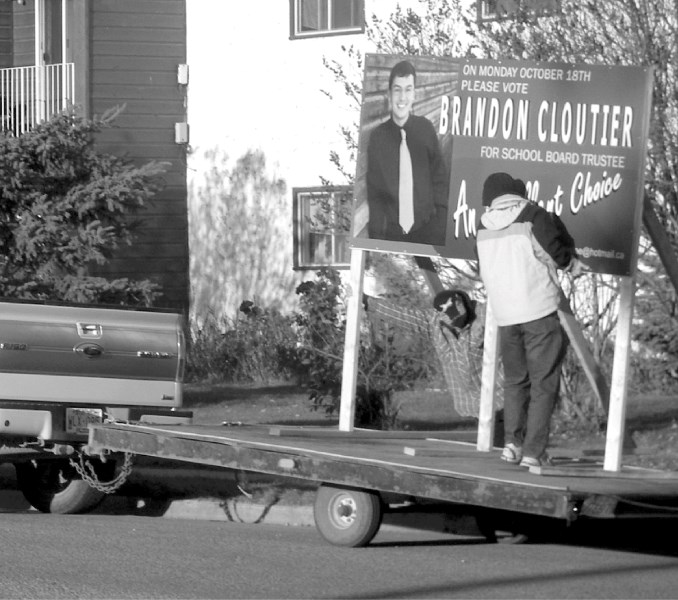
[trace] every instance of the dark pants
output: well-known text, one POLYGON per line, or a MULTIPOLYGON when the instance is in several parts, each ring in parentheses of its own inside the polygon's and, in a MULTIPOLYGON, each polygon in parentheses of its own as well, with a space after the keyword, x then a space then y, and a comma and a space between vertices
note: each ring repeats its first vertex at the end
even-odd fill
POLYGON ((565 356, 568 342, 556 312, 547 316, 527 323, 499 327, 501 353, 504 369, 504 404, 505 440, 523 448, 523 455, 538 458, 544 453, 548 444, 551 417, 558 397, 562 362, 565 356))

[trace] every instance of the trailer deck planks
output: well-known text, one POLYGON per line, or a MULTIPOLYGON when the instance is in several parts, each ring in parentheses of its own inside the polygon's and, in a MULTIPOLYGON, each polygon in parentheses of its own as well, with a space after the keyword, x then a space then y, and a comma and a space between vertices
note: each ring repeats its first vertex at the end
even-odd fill
POLYGON ((480 453, 472 443, 453 440, 454 432, 382 432, 363 430, 344 432, 329 428, 288 428, 257 426, 226 427, 194 425, 167 426, 153 425, 107 424, 91 426, 89 452, 125 452, 283 477, 290 477, 325 484, 484 508, 513 511, 571 521, 583 516, 602 518, 660 514, 673 515, 678 509, 678 474, 626 467, 619 472, 603 471, 600 463, 584 457, 556 456, 554 466, 528 470, 499 460, 499 449, 480 453))

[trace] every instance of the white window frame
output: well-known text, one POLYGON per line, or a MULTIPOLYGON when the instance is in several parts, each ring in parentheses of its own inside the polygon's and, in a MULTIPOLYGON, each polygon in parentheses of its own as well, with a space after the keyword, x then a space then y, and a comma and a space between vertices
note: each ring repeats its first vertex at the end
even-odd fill
POLYGON ((46 64, 58 64, 67 62, 68 42, 68 38, 69 32, 67 26, 68 22, 67 7, 66 0, 36 0, 34 9, 35 29, 35 62, 36 66, 43 66, 46 64), (51 45, 51 36, 55 33, 52 29, 52 23, 50 19, 54 11, 59 14, 58 23, 61 29, 60 36, 59 60, 55 60, 51 56, 48 63, 45 60, 49 46, 51 45))
POLYGON ((299 39, 363 33, 365 29, 364 0, 290 0, 290 40, 299 39), (355 2, 354 26, 336 26, 332 21, 332 4, 341 2, 355 2), (302 2, 315 4, 319 22, 317 29, 307 30, 302 29, 302 2))
POLYGON ((478 22, 486 22, 497 21, 516 18, 518 14, 523 13, 532 17, 539 17, 553 15, 560 11, 560 0, 492 0, 477 0, 476 3, 478 22))
POLYGON ((326 202, 332 200, 335 206, 342 200, 349 203, 346 208, 350 211, 350 202, 352 198, 352 186, 334 186, 324 187, 293 188, 293 216, 294 246, 293 269, 298 270, 310 270, 326 267, 333 267, 339 269, 346 269, 350 267, 350 260, 349 241, 350 231, 340 222, 336 222, 336 228, 330 227, 326 228, 313 222, 314 212, 313 203, 322 201, 326 202), (316 251, 321 254, 321 243, 325 243, 325 256, 319 256, 316 251), (315 245, 312 236, 317 236, 315 245))

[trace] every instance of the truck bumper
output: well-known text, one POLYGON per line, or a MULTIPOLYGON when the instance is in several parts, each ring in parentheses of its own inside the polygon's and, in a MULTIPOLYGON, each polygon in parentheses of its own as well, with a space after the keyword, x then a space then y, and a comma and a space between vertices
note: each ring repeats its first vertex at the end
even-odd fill
POLYGON ((91 406, 69 406, 28 403, 13 403, 13 406, 0 406, 0 439, 35 438, 44 442, 51 441, 58 442, 81 443, 87 442, 90 423, 102 423, 104 419, 120 422, 133 422, 169 425, 191 424, 193 411, 149 406, 134 406, 130 407, 118 406, 111 407, 91 406))

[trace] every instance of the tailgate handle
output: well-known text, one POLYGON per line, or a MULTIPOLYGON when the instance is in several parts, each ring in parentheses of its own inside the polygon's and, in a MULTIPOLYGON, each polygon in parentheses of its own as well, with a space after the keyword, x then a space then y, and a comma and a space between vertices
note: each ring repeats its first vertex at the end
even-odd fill
POLYGON ((79 337, 84 338, 92 338, 97 339, 101 337, 103 332, 102 326, 98 324, 88 323, 77 323, 77 330, 79 337))
POLYGON ((95 358, 103 355, 104 351, 103 347, 102 347, 97 344, 92 344, 86 343, 75 347, 74 350, 76 353, 83 354, 89 358, 95 358))

